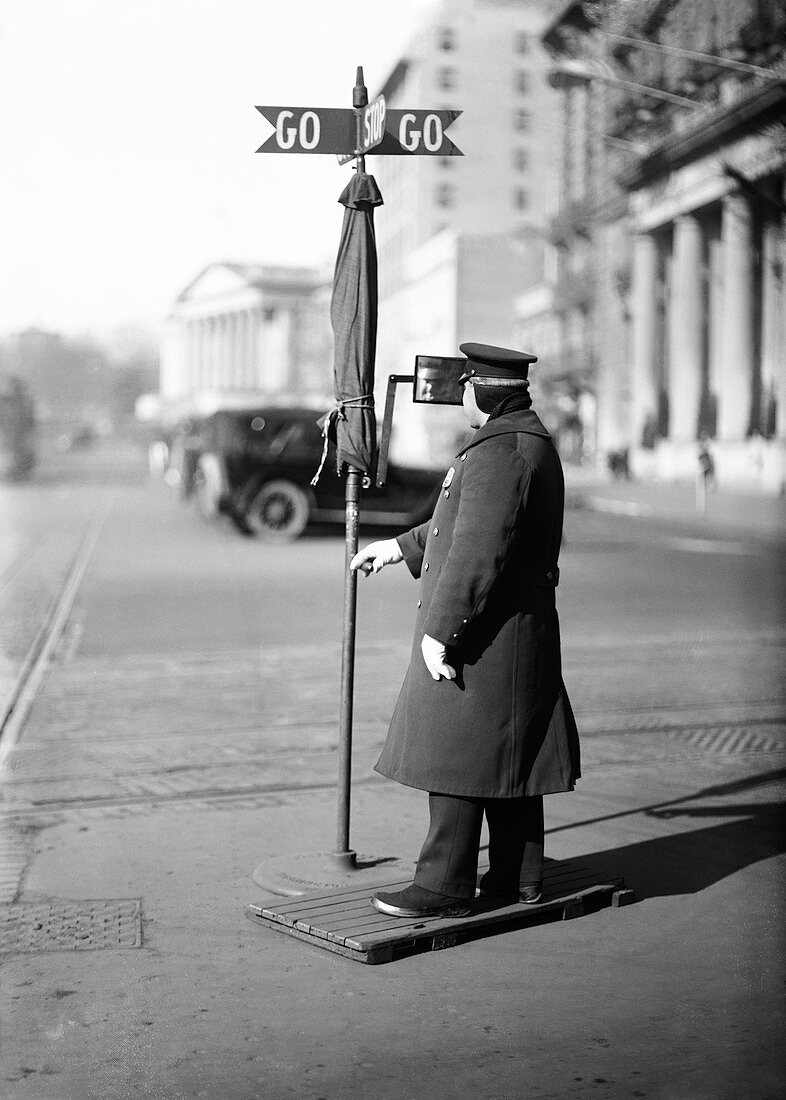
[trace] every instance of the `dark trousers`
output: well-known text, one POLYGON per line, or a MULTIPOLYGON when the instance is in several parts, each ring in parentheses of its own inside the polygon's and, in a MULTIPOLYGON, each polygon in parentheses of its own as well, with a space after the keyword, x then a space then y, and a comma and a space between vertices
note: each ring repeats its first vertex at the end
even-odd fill
POLYGON ((539 796, 509 799, 487 799, 429 793, 430 826, 418 860, 414 881, 420 886, 435 892, 462 898, 474 897, 482 821, 485 812, 489 833, 489 869, 495 881, 505 889, 515 889, 519 883, 536 883, 542 879, 544 834, 543 797, 539 796))

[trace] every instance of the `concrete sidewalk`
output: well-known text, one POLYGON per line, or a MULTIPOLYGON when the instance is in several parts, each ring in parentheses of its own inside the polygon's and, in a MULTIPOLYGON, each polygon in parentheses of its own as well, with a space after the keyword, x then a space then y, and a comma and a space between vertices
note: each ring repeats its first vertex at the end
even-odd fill
POLYGON ((566 497, 569 506, 624 516, 659 519, 690 527, 711 537, 726 536, 746 536, 751 538, 783 541, 786 537, 786 498, 758 492, 721 488, 710 488, 703 501, 694 482, 680 481, 670 482, 650 480, 620 480, 575 467, 565 467, 566 497))
MULTIPOLYGON (((220 691, 198 695, 201 734, 184 719, 181 691, 191 690, 182 662, 163 667, 76 661, 53 669, 3 783, 2 826, 5 846, 25 867, 18 900, 2 911, 38 923, 66 916, 62 944, 4 956, 2 1081, 7 1100, 327 1098, 400 1098, 634 1097, 688 1100, 766 1100, 781 1095, 779 882, 774 857, 783 850, 776 798, 784 759, 772 709, 726 703, 694 715, 681 709, 584 715, 584 777, 577 792, 547 800, 548 855, 556 859, 585 853, 596 865, 624 876, 637 893, 637 904, 567 922, 526 929, 377 967, 361 965, 249 923, 244 907, 265 900, 250 875, 262 858, 326 851, 332 844, 336 805, 332 738, 321 724, 217 732, 227 723, 220 691), (123 718, 125 699, 138 693, 145 683, 147 728, 141 740, 123 718), (81 942, 73 920, 102 904, 106 918, 81 942), (141 945, 127 940, 134 899, 141 904, 141 945), (761 733, 740 752, 730 734, 754 724, 761 733), (105 697, 111 673, 116 697, 111 708, 105 697)), ((424 795, 380 780, 371 770, 385 727, 373 721, 357 730, 352 836, 362 853, 414 861, 426 826, 424 795)), ((221 684, 215 660, 194 656, 191 673, 221 684)), ((334 692, 332 659, 319 690, 334 692)), ((235 658, 236 690, 243 694, 243 664, 235 658)), ((655 649, 636 656, 651 669, 655 649)), ((310 656, 280 651, 282 663, 310 656)), ((608 655, 625 663, 619 646, 608 655)))

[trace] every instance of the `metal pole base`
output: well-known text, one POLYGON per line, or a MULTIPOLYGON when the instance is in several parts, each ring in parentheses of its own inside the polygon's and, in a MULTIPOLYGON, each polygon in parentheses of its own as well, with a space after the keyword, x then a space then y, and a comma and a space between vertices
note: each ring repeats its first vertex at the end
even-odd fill
POLYGON ((255 884, 270 893, 282 896, 295 897, 321 890, 354 887, 371 890, 397 880, 411 881, 415 870, 415 862, 391 856, 382 857, 352 852, 327 852, 276 857, 259 864, 251 874, 255 884))
POLYGON ((345 851, 334 851, 331 855, 337 869, 344 871, 354 870, 357 865, 357 853, 353 850, 347 850, 345 851))

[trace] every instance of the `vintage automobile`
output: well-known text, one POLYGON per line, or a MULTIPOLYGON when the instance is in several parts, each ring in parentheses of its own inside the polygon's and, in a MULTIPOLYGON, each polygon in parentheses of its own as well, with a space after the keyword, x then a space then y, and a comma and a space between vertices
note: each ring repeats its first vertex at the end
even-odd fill
MULTIPOLYGON (((322 460, 323 438, 318 422, 326 407, 283 404, 272 401, 243 407, 226 407, 182 419, 169 439, 167 479, 183 499, 195 499, 202 516, 210 521, 222 514, 228 515, 240 530, 280 542, 297 538, 310 523, 344 523, 345 514, 345 481, 338 476, 332 443, 316 487, 310 484, 322 460)), ((361 523, 374 526, 393 525, 403 529, 428 519, 436 501, 443 471, 389 465, 385 487, 372 485, 362 491, 360 506, 361 523)))

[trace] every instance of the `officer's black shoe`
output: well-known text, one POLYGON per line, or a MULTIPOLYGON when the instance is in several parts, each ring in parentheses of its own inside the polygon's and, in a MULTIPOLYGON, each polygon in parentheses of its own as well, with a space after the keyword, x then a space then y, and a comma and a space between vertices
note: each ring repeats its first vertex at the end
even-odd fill
POLYGON ((519 888, 516 882, 505 882, 496 877, 490 872, 486 872, 480 879, 477 893, 477 897, 504 904, 513 904, 519 902, 519 888))
POLYGON ((414 883, 399 892, 378 892, 372 896, 372 905, 381 912, 398 917, 410 918, 431 917, 459 917, 468 915, 471 911, 470 899, 457 898, 430 891, 414 883))
POLYGON ((480 879, 478 893, 478 897, 505 901, 508 905, 520 901, 528 904, 535 904, 541 900, 543 886, 541 881, 522 884, 502 882, 490 872, 486 872, 480 879))
POLYGON ((519 889, 519 896, 521 901, 528 904, 534 904, 540 902, 542 898, 543 886, 542 881, 536 883, 520 884, 519 889))

